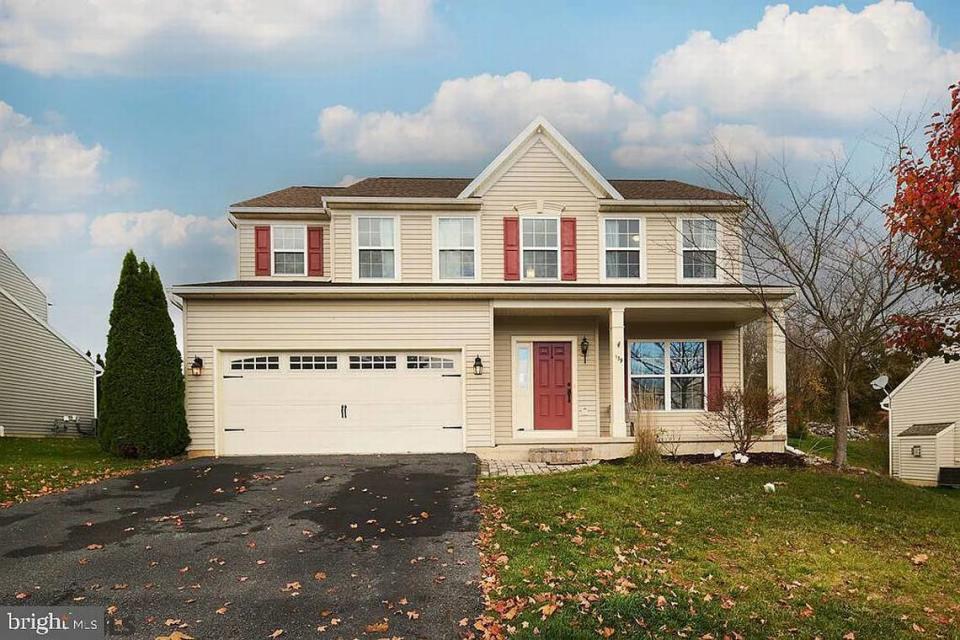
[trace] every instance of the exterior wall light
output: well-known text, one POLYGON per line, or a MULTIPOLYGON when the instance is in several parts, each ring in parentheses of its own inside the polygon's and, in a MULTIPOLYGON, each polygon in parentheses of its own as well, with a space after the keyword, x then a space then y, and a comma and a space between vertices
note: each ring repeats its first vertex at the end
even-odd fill
POLYGON ((589 348, 589 342, 587 337, 583 336, 580 342, 579 347, 585 363, 587 362, 587 356, 589 348))
POLYGON ((480 356, 478 355, 474 359, 473 368, 474 374, 478 376, 482 375, 483 369, 483 364, 480 356))
POLYGON ((190 367, 191 374, 194 376, 199 376, 202 374, 203 366, 203 359, 196 355, 190 367))

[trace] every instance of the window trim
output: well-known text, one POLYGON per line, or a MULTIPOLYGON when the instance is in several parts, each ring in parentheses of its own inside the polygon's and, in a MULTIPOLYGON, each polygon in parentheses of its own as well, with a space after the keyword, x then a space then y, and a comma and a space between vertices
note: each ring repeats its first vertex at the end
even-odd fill
POLYGON ((677 222, 676 228, 677 236, 677 282, 717 283, 722 281, 721 272, 721 246, 722 230, 720 222, 716 217, 707 215, 693 215, 689 216, 680 216, 676 218, 677 222), (685 251, 710 251, 710 249, 686 249, 683 245, 683 221, 706 220, 715 222, 715 246, 713 250, 715 254, 716 276, 709 278, 685 277, 683 270, 683 259, 685 251))
MULTIPOLYGON (((271 276, 282 277, 305 277, 308 272, 309 249, 308 244, 307 225, 283 224, 270 224, 270 231, 271 271, 271 276), (275 229, 284 228, 301 229, 303 234, 303 269, 301 273, 276 273, 276 267, 275 257, 276 251, 275 247, 276 237, 275 229)), ((294 251, 281 251, 281 253, 297 253, 294 251)))
POLYGON ((646 230, 647 224, 645 216, 634 216, 616 215, 601 217, 600 236, 600 273, 602 281, 644 283, 647 278, 647 255, 646 230), (607 247, 606 233, 605 229, 607 221, 617 220, 638 220, 639 226, 640 246, 636 249, 640 253, 639 276, 635 278, 627 277, 608 277, 606 269, 607 251, 627 251, 626 249, 612 248, 607 247))
MULTIPOLYGON (((558 215, 550 215, 536 214, 534 215, 519 216, 519 223, 520 281, 546 282, 557 282, 561 281, 562 270, 561 257, 561 217, 558 215), (557 273, 556 277, 551 278, 541 277, 527 277, 525 265, 525 251, 527 248, 524 242, 524 232, 523 228, 525 220, 554 220, 556 223, 556 239, 557 273)), ((549 251, 551 248, 539 247, 530 247, 531 251, 535 250, 540 251, 549 251)))
POLYGON ((401 217, 397 215, 378 215, 374 212, 361 212, 351 216, 352 271, 353 280, 368 282, 398 282, 401 278, 401 217), (361 247, 359 243, 358 222, 360 218, 389 219, 393 221, 394 229, 394 247, 361 247), (394 276, 389 278, 381 278, 360 277, 359 258, 361 249, 386 250, 392 250, 394 255, 394 276))
POLYGON ((660 378, 664 379, 664 409, 651 410, 652 413, 707 413, 708 388, 707 387, 709 371, 707 352, 708 339, 696 337, 682 338, 675 337, 671 338, 655 338, 632 338, 627 340, 627 351, 628 355, 626 363, 627 389, 627 401, 630 407, 630 411, 634 411, 632 402, 633 388, 632 381, 633 377, 660 378), (647 343, 650 342, 665 342, 664 359, 664 376, 648 375, 638 375, 634 376, 631 372, 631 360, 629 356, 633 343, 647 343), (679 374, 672 376, 670 372, 670 350, 668 345, 673 342, 702 342, 704 362, 703 374, 679 374), (685 378, 692 377, 703 377, 703 409, 671 409, 671 394, 670 383, 671 377, 685 378))
POLYGON ((442 214, 433 217, 432 226, 432 241, 433 257, 432 274, 434 282, 473 282, 480 280, 480 269, 481 253, 479 249, 480 237, 479 218, 475 215, 442 214), (465 278, 443 278, 440 273, 440 250, 459 250, 463 251, 468 249, 473 251, 474 257, 474 276, 465 278), (439 225, 442 220, 471 220, 473 225, 473 231, 474 247, 440 247, 439 225))

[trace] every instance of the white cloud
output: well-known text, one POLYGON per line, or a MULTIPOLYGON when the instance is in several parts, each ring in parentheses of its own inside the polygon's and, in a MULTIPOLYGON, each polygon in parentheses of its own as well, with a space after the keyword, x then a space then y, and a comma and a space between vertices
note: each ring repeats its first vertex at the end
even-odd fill
POLYGON ((744 158, 756 154, 781 153, 807 160, 843 150, 838 139, 769 133, 758 126, 714 123, 704 111, 691 106, 656 115, 609 84, 599 80, 567 81, 560 79, 534 79, 522 71, 503 76, 484 75, 445 81, 424 108, 410 113, 377 112, 359 113, 341 104, 325 109, 319 114, 317 136, 327 149, 344 152, 368 163, 438 162, 472 162, 489 158, 539 113, 544 115, 568 137, 613 143, 613 159, 624 167, 688 167, 705 159, 717 140, 730 147, 731 155, 744 158))
POLYGON ((78 234, 82 233, 86 222, 86 217, 80 213, 52 214, 14 214, 0 213, 0 246, 13 250, 22 249, 47 248, 61 244, 68 240, 75 241, 78 234))
POLYGON ((361 48, 365 52, 409 46, 421 42, 432 26, 432 8, 430 0, 276 0, 265 2, 261 0, 63 0, 37 3, 32 0, 4 0, 0 14, 0 60, 41 74, 64 73, 132 73, 162 69, 195 70, 199 65, 224 68, 281 62, 285 64, 315 64, 361 48))
POLYGON ((816 6, 806 12, 793 12, 784 4, 768 7, 756 27, 739 32, 722 41, 705 31, 693 32, 684 43, 659 57, 644 84, 650 103, 703 106, 719 119, 734 116, 772 117, 798 113, 836 122, 855 123, 878 112, 892 113, 900 107, 918 108, 927 100, 942 96, 948 85, 960 78, 960 52, 942 48, 927 16, 909 2, 883 0, 854 13, 843 6, 816 6))
POLYGON ((141 247, 148 245, 166 247, 181 247, 187 244, 210 242, 223 246, 231 245, 233 238, 229 224, 222 218, 211 218, 193 215, 180 215, 168 210, 152 210, 140 212, 117 212, 100 215, 93 219, 90 225, 90 238, 93 246, 118 248, 141 247))
POLYGON ((75 134, 50 132, 34 124, 28 117, 18 113, 6 102, 0 101, 0 206, 11 208, 56 208, 101 190, 100 167, 108 154, 100 144, 89 146, 82 143, 75 134))

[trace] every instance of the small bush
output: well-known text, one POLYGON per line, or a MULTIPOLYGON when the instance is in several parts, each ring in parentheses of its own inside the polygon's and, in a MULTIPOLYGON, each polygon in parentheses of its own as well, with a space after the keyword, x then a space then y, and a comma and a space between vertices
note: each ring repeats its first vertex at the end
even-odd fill
POLYGON ((638 393, 633 393, 632 407, 634 415, 634 447, 633 458, 636 463, 642 465, 650 465, 660 461, 661 457, 659 433, 651 410, 655 405, 652 399, 638 393))

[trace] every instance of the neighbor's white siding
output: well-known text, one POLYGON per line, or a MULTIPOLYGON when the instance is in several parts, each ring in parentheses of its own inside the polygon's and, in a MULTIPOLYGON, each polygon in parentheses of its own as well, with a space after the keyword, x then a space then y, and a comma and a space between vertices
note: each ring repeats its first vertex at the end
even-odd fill
POLYGON ((4 426, 6 435, 49 436, 53 420, 64 415, 78 415, 86 421, 95 416, 94 365, 62 341, 43 324, 31 316, 8 297, 0 293, 0 401, 0 425, 4 426))
POLYGON ((187 412, 191 435, 190 450, 212 452, 215 447, 215 386, 217 382, 215 355, 216 350, 359 350, 464 349, 464 357, 467 447, 492 445, 491 403, 493 362, 492 351, 491 310, 488 301, 361 301, 249 300, 221 301, 192 299, 184 304, 184 338, 187 359, 199 356, 210 363, 199 377, 187 376, 187 412), (479 354, 488 368, 482 376, 472 375, 473 358, 479 354))
MULTIPOLYGON (((892 447, 891 471, 894 476, 909 478, 908 473, 914 473, 913 469, 901 468, 903 457, 900 450, 905 439, 896 437, 899 433, 914 424, 949 422, 960 420, 960 362, 945 364, 941 358, 934 358, 925 362, 912 378, 894 392, 891 399, 890 432, 892 447)), ((924 458, 922 464, 932 467, 936 465, 935 459, 924 458)), ((960 442, 955 440, 954 456, 960 447, 960 442)))
POLYGON ((4 290, 39 318, 45 322, 48 318, 47 300, 45 295, 16 264, 9 255, 0 248, 0 289, 4 290))

